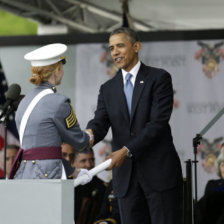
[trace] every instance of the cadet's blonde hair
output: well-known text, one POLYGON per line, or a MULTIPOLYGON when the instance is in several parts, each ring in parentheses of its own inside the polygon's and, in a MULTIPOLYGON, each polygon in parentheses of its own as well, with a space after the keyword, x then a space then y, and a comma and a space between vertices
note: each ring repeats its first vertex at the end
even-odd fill
POLYGON ((29 81, 33 84, 38 85, 42 83, 47 81, 53 73, 54 72, 58 69, 59 69, 59 67, 62 62, 60 61, 56 63, 51 65, 43 66, 34 67, 34 66, 31 67, 32 75, 29 79, 29 81))

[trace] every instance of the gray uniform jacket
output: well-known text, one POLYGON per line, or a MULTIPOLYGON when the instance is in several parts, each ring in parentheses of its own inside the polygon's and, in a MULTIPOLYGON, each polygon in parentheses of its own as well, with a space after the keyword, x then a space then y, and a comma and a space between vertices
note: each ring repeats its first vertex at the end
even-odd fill
MULTIPOLYGON (((63 141, 73 146, 76 150, 88 152, 89 146, 89 137, 85 132, 81 130, 71 105, 70 104, 70 100, 66 97, 57 93, 53 93, 45 96, 38 102, 29 117, 24 133, 22 147, 25 150, 33 148, 55 146, 60 147, 63 141)), ((22 161, 19 168, 15 174, 14 179, 40 179, 45 178, 56 179, 60 179, 62 174, 62 163, 61 159, 49 159, 45 160, 22 161)), ((38 93, 45 89, 50 88, 55 89, 50 83, 46 82, 34 88, 31 92, 26 95, 19 105, 16 114, 16 123, 18 131, 19 131, 21 120, 25 111, 32 100, 38 93)))

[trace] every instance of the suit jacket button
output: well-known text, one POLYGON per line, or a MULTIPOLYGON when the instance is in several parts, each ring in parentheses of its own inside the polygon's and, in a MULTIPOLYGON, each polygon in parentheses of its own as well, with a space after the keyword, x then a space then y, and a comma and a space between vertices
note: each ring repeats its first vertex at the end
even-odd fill
POLYGON ((130 136, 132 136, 133 138, 134 134, 133 131, 132 133, 131 131, 130 136))

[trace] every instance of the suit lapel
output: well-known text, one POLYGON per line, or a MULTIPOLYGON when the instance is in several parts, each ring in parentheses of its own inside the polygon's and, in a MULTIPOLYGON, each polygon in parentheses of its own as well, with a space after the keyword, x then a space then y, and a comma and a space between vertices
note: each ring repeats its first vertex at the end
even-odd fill
POLYGON ((134 114, 139 100, 142 92, 144 88, 146 81, 146 69, 144 67, 146 66, 143 64, 141 64, 141 66, 138 72, 135 83, 133 95, 132 100, 131 121, 132 123, 133 116, 134 114))
POLYGON ((116 90, 115 94, 117 95, 116 99, 119 101, 117 102, 120 107, 121 111, 121 112, 126 120, 129 122, 130 122, 130 120, 127 104, 125 96, 124 91, 123 79, 121 69, 116 76, 115 78, 116 80, 116 90))

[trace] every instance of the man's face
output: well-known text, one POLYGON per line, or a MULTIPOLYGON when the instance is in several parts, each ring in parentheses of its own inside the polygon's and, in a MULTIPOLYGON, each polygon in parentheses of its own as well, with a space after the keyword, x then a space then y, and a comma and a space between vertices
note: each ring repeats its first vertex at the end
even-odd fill
POLYGON ((79 153, 76 159, 75 158, 74 166, 77 168, 83 168, 89 170, 95 167, 95 160, 94 156, 92 152, 91 152, 87 154, 83 153, 79 153))
POLYGON ((62 145, 62 157, 68 161, 72 164, 74 163, 74 148, 68 144, 64 143, 62 145))
POLYGON ((109 46, 111 54, 112 57, 116 65, 119 69, 123 69, 128 72, 137 64, 138 60, 138 53, 141 47, 141 46, 140 42, 138 42, 132 43, 130 37, 123 33, 118 33, 120 34, 115 34, 110 37, 109 42, 109 46))

